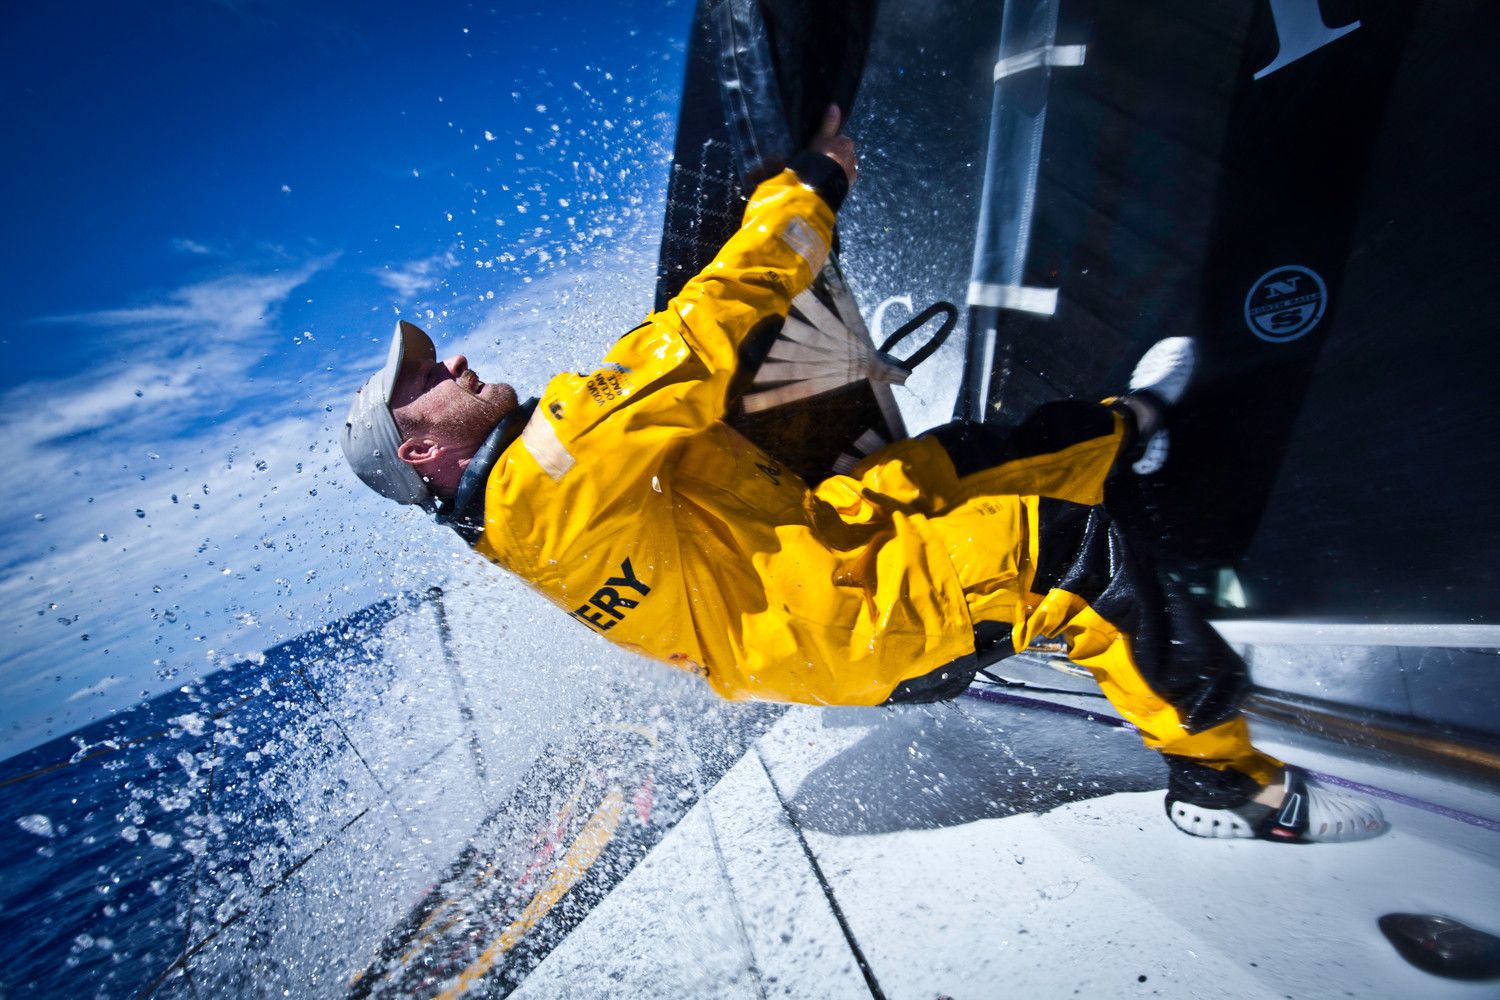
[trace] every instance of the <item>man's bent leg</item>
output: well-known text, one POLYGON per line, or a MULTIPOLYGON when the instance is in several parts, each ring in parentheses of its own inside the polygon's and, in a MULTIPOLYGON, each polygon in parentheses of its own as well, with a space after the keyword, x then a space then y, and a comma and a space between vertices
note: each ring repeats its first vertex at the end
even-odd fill
POLYGON ((963 495, 1033 495, 1055 497, 1083 504, 1102 503, 1104 485, 1120 456, 1134 444, 1134 421, 1123 408, 1112 404, 1066 400, 1044 404, 1019 426, 1003 427, 961 420, 932 429, 920 436, 937 441, 953 462, 963 495))
POLYGON ((964 583, 976 627, 1007 618, 1014 626, 1011 642, 1018 651, 1039 635, 1065 637, 1073 661, 1090 670, 1116 708, 1141 731, 1144 741, 1168 757, 1174 796, 1206 805, 1242 802, 1281 775, 1281 762, 1254 749, 1238 706, 1249 684, 1245 665, 1172 584, 1164 584, 1101 506, 1103 487, 1121 455, 1133 446, 1135 422, 1116 405, 1061 400, 1041 407, 1016 428, 957 421, 928 432, 952 458, 963 494, 1038 494, 1030 600, 1017 592, 1019 580, 990 579, 986 567, 1016 563, 990 550, 1003 533, 972 531, 962 516, 942 525, 955 567, 964 583))
POLYGON ((1139 729, 1146 744, 1165 754, 1172 769, 1173 796, 1213 808, 1242 802, 1281 775, 1283 763, 1253 748, 1239 705, 1249 685, 1244 663, 1200 616, 1175 585, 1161 581, 1150 561, 1133 549, 1118 526, 1102 508, 1043 498, 1039 503, 1038 548, 1032 583, 1033 601, 1019 621, 1013 641, 1022 650, 1036 636, 1063 636, 1068 642, 1070 659, 1089 670, 1113 705, 1139 729))

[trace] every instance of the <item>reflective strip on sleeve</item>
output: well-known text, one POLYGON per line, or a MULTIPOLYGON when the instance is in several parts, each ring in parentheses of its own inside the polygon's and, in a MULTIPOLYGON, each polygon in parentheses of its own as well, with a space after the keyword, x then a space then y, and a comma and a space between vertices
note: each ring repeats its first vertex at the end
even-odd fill
POLYGON ((543 470, 556 482, 575 465, 575 459, 562 443, 544 410, 540 406, 524 429, 521 437, 522 443, 543 470))
POLYGON ((790 220, 779 235, 783 242, 807 262, 814 275, 820 270, 827 256, 828 246, 810 224, 800 216, 790 220))

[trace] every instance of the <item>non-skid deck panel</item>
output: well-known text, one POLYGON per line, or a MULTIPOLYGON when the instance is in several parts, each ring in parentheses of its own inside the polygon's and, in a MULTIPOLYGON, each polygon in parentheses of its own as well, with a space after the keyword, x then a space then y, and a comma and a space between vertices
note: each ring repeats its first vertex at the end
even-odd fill
MULTIPOLYGON (((1353 845, 1297 847, 1261 843, 1196 841, 1172 830, 1161 813, 1164 768, 1130 731, 1047 709, 964 699, 952 706, 896 710, 796 710, 788 714, 522 985, 517 997, 807 996, 963 997, 1100 995, 1165 997, 1492 997, 1495 986, 1437 979, 1404 963, 1382 938, 1374 922, 1381 914, 1400 910, 1442 913, 1494 930, 1500 922, 1500 832, 1388 798, 1381 803, 1393 828, 1377 840, 1353 845)), ((1339 759, 1317 755, 1305 763, 1338 774, 1339 759)))

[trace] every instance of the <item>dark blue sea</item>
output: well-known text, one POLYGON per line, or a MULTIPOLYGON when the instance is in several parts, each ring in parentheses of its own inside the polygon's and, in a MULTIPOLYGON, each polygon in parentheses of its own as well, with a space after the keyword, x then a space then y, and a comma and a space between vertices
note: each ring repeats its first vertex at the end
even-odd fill
POLYGON ((393 599, 0 763, 0 1000, 11 997, 432 996, 485 944, 500 935, 548 877, 551 850, 565 858, 569 835, 614 788, 632 807, 598 862, 484 981, 484 994, 501 997, 544 957, 779 715, 777 706, 740 706, 653 689, 648 675, 624 674, 610 663, 553 670, 528 697, 512 685, 497 692, 486 662, 461 664, 449 635, 441 590, 393 599), (445 899, 445 932, 413 934, 435 891, 445 899))
MULTIPOLYGON (((411 605, 407 599, 391 599, 268 651, 260 662, 241 663, 0 763, 0 953, 0 997, 135 997, 174 982, 169 992, 181 992, 183 957, 219 936, 328 840, 293 827, 293 797, 278 787, 347 754, 338 719, 323 710, 328 695, 350 671, 377 687, 387 673, 379 627, 411 605)), ((343 765, 322 775, 315 793, 327 797, 325 815, 348 823, 372 807, 355 794, 343 765)))

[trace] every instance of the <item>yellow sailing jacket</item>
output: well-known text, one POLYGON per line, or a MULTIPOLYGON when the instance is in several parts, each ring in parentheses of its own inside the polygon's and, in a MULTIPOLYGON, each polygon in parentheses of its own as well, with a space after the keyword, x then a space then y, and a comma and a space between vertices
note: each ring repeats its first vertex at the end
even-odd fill
MULTIPOLYGON (((489 473, 477 551, 526 579, 580 623, 618 644, 700 674, 724 697, 835 704, 878 704, 899 684, 973 652, 973 633, 965 597, 948 555, 955 525, 928 521, 957 485, 952 465, 939 447, 906 441, 867 459, 853 477, 835 476, 813 489, 722 421, 740 344, 766 317, 786 315, 792 298, 808 287, 827 256, 834 211, 790 169, 760 185, 748 203, 741 229, 668 306, 622 338, 593 373, 563 373, 551 379, 520 438, 505 450, 489 473)), ((1022 502, 1010 497, 1016 515, 1000 519, 1024 540, 1022 502)))

